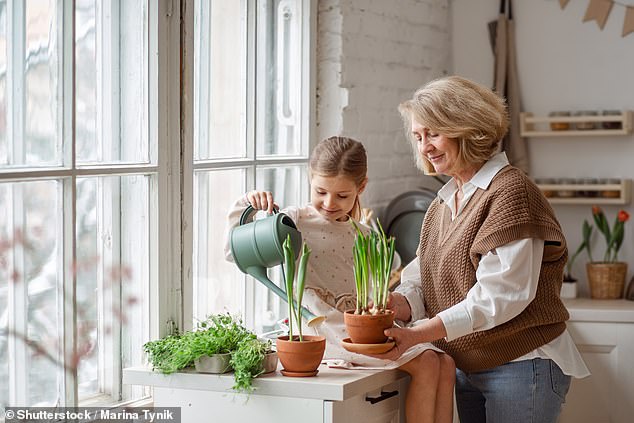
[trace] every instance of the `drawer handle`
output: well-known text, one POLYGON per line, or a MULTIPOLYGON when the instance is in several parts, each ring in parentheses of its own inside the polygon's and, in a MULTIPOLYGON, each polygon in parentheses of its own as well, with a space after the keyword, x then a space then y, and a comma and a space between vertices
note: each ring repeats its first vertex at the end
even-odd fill
POLYGON ((369 402, 371 403, 369 404, 375 404, 377 403, 385 400, 398 395, 400 391, 396 390, 393 390, 395 391, 381 391, 381 392, 380 396, 374 397, 368 397, 366 396, 365 400, 369 402))

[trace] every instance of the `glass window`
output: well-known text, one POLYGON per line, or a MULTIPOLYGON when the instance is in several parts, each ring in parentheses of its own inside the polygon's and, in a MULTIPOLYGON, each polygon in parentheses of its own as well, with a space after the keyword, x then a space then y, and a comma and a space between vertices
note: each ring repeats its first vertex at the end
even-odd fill
POLYGON ((149 338, 149 300, 158 259, 150 244, 151 234, 157 231, 156 213, 151 205, 157 204, 160 167, 149 155, 158 142, 149 138, 153 106, 149 97, 149 5, 145 0, 126 1, 77 0, 73 2, 50 0, 0 1, 0 210, 0 330, 0 379, 0 410, 9 405, 51 406, 104 405, 148 396, 148 389, 122 385, 121 368, 143 363, 142 343, 149 338))
MULTIPOLYGON (((264 0, 252 1, 218 0, 211 2, 201 0, 195 2, 194 73, 194 206, 193 319, 200 319, 211 313, 227 311, 244 314, 247 322, 259 331, 265 330, 286 312, 279 299, 258 282, 244 276, 235 265, 225 260, 224 244, 226 216, 232 204, 250 190, 269 190, 274 193, 275 201, 283 207, 304 204, 308 198, 306 169, 308 145, 307 124, 309 117, 306 100, 309 94, 307 64, 309 2, 298 0, 264 0)), ((273 269, 269 276, 277 283, 282 282, 273 269)))

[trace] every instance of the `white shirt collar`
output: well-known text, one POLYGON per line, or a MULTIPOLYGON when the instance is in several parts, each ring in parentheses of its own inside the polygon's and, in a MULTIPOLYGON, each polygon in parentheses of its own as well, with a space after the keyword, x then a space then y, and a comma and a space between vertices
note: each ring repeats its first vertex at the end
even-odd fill
POLYGON ((495 176, 502 168, 510 164, 504 151, 496 154, 483 165, 470 180, 464 183, 462 187, 463 193, 463 201, 462 199, 460 210, 454 210, 454 201, 452 201, 457 191, 458 185, 453 177, 438 191, 438 195, 442 201, 450 207, 453 219, 461 211, 478 188, 486 190, 495 176))

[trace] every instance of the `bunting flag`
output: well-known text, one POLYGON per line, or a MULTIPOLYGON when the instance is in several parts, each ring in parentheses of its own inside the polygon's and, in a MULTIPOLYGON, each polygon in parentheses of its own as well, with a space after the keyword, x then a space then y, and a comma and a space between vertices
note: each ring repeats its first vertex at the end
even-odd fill
MULTIPOLYGON (((589 0, 589 3, 582 22, 595 21, 601 30, 603 30, 613 6, 616 4, 625 8, 625 14, 622 32, 622 38, 634 32, 634 2, 626 3, 615 0, 589 0)), ((566 7, 570 0, 559 0, 559 4, 562 10, 566 7)))
POLYGON ((594 20, 595 19, 601 30, 603 30, 609 14, 613 5, 613 0, 590 0, 590 3, 587 9, 584 17, 583 22, 594 20))
POLYGON ((622 33, 622 37, 624 37, 629 34, 633 32, 634 32, 634 6, 627 6, 626 9, 623 27, 622 33))

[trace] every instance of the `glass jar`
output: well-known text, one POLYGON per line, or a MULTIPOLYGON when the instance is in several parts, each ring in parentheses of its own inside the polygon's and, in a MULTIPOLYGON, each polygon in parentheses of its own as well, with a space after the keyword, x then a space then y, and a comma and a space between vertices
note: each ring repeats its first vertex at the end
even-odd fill
MULTIPOLYGON (((620 121, 604 121, 601 126, 605 129, 622 129, 622 122, 620 121)), ((619 116, 621 115, 621 111, 617 110, 603 110, 602 113, 603 116, 619 116)))
MULTIPOLYGON (((550 129, 554 131, 567 130, 570 128, 570 123, 567 121, 551 121, 550 124, 550 129)), ((549 113, 549 117, 570 117, 570 111, 554 111, 549 113)))
MULTIPOLYGON (((621 195, 621 189, 606 189, 600 191, 600 196, 604 198, 619 198, 621 195)), ((620 185, 622 180, 615 178, 610 178, 608 179, 602 179, 599 183, 606 185, 620 185)))
POLYGON ((557 196, 557 192, 553 189, 552 185, 554 185, 558 182, 555 179, 551 178, 537 178, 536 180, 535 178, 535 183, 540 186, 540 189, 541 189, 544 196, 548 198, 552 198, 557 196), (545 185, 550 187, 541 187, 545 185))
MULTIPOLYGON (((590 190, 586 189, 582 191, 581 192, 582 196, 585 197, 591 198, 598 197, 600 193, 599 191, 595 190, 590 190)), ((598 183, 598 179, 596 178, 583 178, 580 182, 584 185, 597 185, 598 183)))
MULTIPOLYGON (((592 130, 596 128, 596 122, 588 121, 589 122, 585 122, 581 121, 583 122, 576 122, 575 125, 575 129, 580 130, 592 130)), ((587 116, 596 116, 599 114, 595 111, 591 111, 587 110, 588 111, 581 111, 575 112, 574 116, 578 117, 587 116)))
POLYGON ((564 185, 557 190, 557 198, 572 198, 576 196, 578 192, 573 188, 569 186, 575 185, 579 182, 575 179, 569 178, 561 178, 557 180, 557 185, 564 185))

